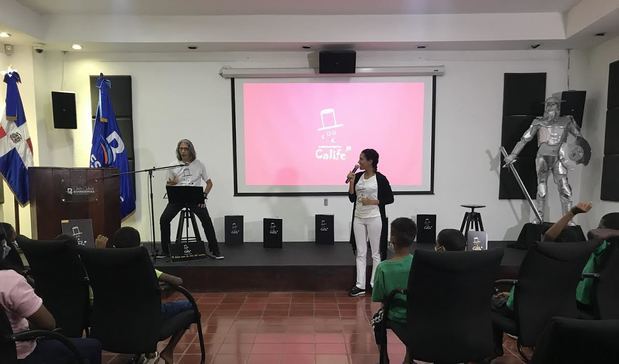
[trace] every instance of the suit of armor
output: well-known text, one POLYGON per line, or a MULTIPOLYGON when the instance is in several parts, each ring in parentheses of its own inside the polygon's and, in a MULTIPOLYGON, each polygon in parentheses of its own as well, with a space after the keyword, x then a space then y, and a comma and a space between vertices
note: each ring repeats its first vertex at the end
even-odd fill
POLYGON ((504 159, 506 164, 513 163, 523 147, 537 135, 538 143, 538 149, 536 157, 537 186, 536 207, 543 221, 547 190, 548 175, 552 173, 559 192, 563 214, 567 213, 572 205, 572 194, 567 175, 567 168, 560 158, 560 147, 567 141, 568 133, 576 137, 581 137, 580 130, 572 116, 560 116, 559 107, 560 100, 554 97, 546 99, 544 115, 535 119, 514 148, 509 156, 504 159))

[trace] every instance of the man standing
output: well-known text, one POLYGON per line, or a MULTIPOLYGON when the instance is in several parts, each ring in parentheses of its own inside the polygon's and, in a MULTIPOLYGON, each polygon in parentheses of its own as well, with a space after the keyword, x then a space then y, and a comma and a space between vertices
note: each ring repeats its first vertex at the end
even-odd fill
MULTIPOLYGON (((167 186, 201 186, 203 181, 207 184, 204 189, 205 200, 214 185, 208 175, 204 164, 197 159, 195 149, 191 141, 187 139, 181 139, 177 145, 176 154, 177 160, 184 166, 179 166, 168 170, 167 181, 167 186)), ((160 218, 160 222, 162 245, 162 250, 165 255, 169 255, 170 233, 170 222, 184 207, 188 207, 200 220, 206 235, 210 252, 215 259, 222 259, 224 258, 220 253, 213 225, 205 204, 201 204, 196 206, 187 206, 180 204, 168 203, 160 218)))

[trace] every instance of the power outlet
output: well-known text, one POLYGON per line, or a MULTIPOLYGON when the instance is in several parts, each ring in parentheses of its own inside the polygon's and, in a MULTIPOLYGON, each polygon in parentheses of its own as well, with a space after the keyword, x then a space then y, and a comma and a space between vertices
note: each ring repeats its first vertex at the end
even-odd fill
POLYGON ((324 198, 323 201, 324 206, 328 206, 329 203, 328 198, 324 198))

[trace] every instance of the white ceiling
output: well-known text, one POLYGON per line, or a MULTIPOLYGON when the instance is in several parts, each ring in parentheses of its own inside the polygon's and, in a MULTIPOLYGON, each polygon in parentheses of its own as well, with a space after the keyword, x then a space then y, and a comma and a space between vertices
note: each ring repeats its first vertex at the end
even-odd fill
POLYGON ((40 14, 81 14, 85 15, 104 14, 143 15, 245 15, 268 14, 276 15, 287 14, 307 15, 366 14, 451 14, 565 12, 580 1, 578 0, 304 0, 160 0, 16 0, 21 4, 40 14))

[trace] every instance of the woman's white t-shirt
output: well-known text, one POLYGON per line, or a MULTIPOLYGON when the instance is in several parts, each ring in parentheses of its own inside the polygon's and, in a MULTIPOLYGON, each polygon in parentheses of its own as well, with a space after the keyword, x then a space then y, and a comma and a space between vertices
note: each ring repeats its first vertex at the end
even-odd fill
POLYGON ((355 211, 355 217, 362 218, 369 218, 380 217, 379 205, 363 205, 360 200, 365 197, 376 200, 378 199, 378 187, 376 175, 374 175, 367 180, 363 174, 361 176, 355 187, 357 197, 357 201, 355 211))

